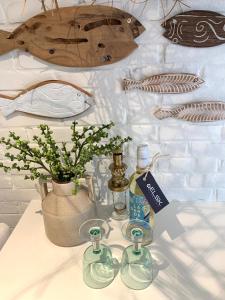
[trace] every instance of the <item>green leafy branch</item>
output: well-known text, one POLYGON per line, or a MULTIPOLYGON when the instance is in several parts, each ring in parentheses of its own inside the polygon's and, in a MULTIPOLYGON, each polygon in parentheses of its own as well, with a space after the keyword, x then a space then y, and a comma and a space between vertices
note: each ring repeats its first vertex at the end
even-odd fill
POLYGON ((18 171, 27 171, 30 175, 25 175, 25 179, 29 179, 33 180, 37 178, 47 179, 50 175, 53 180, 57 182, 68 182, 72 180, 75 181, 84 176, 86 164, 92 160, 95 156, 108 155, 122 147, 123 144, 131 140, 130 137, 123 138, 119 135, 109 138, 109 133, 114 124, 113 122, 99 126, 90 126, 84 127, 80 132, 77 128, 78 122, 73 122, 71 129, 71 136, 72 148, 69 150, 67 143, 63 142, 58 146, 48 125, 43 124, 39 126, 40 132, 40 136, 34 135, 32 141, 38 146, 32 147, 28 141, 23 140, 13 132, 10 132, 8 138, 1 137, 0 144, 4 144, 9 152, 5 152, 5 157, 12 162, 11 167, 0 162, 0 168, 4 168, 5 173, 14 169, 18 171), (17 154, 14 154, 9 150, 16 149, 17 154))

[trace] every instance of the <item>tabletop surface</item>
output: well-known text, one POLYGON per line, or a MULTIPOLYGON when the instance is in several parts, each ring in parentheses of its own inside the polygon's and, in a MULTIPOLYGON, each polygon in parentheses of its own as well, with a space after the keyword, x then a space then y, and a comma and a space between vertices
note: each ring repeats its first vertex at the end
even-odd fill
MULTIPOLYGON (((81 299, 112 300, 119 299, 134 300, 139 299, 170 300, 225 300, 225 203, 187 203, 173 202, 157 215, 154 233, 154 241, 150 247, 154 262, 154 281, 147 289, 140 291, 131 290, 124 286, 118 274, 110 286, 104 289, 96 290, 88 288, 84 283, 82 277, 82 257, 84 250, 88 247, 88 243, 76 247, 66 248, 56 246, 49 241, 45 235, 40 201, 32 200, 14 231, 0 253, 0 300, 66 300, 81 299)), ((109 219, 111 230, 109 237, 104 243, 110 245, 114 256, 120 259, 124 248, 130 244, 123 239, 121 232, 121 223, 109 219)))

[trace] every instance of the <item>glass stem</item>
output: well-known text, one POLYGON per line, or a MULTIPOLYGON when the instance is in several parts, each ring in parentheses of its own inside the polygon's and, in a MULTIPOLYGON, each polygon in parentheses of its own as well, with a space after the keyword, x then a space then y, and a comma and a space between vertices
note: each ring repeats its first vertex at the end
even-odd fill
POLYGON ((134 252, 137 254, 141 252, 141 247, 142 243, 140 242, 134 242, 133 247, 134 252))
POLYGON ((100 249, 100 241, 98 240, 94 240, 92 241, 93 251, 95 253, 99 253, 100 249))

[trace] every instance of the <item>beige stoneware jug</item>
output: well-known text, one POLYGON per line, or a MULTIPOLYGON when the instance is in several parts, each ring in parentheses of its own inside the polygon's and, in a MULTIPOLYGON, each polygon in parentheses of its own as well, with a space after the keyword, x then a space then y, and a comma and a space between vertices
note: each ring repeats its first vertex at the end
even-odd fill
POLYGON ((69 247, 75 246, 81 244, 81 241, 79 235, 79 228, 81 224, 87 220, 96 217, 96 207, 94 199, 93 183, 93 179, 90 175, 83 179, 81 179, 79 188, 76 194, 73 194, 74 186, 73 182, 62 184, 52 181, 52 191, 48 192, 47 182, 39 181, 42 200, 42 210, 46 234, 50 241, 58 246, 69 247))

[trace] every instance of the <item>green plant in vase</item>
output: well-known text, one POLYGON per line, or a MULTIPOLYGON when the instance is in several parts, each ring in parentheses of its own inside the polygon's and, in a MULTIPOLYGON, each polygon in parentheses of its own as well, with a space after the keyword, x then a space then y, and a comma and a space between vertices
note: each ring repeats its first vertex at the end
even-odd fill
MULTIPOLYGON (((9 138, 0 138, 0 144, 5 145, 8 152, 5 153, 5 157, 11 162, 9 165, 5 163, 0 163, 0 167, 6 172, 13 170, 22 171, 26 171, 25 179, 32 179, 30 180, 40 179, 44 186, 41 186, 42 196, 42 207, 45 224, 45 229, 48 237, 56 244, 64 246, 72 246, 78 243, 78 235, 73 238, 71 243, 67 238, 58 238, 63 236, 59 235, 56 238, 55 231, 57 227, 59 231, 68 227, 72 229, 77 228, 88 218, 92 217, 93 204, 91 200, 90 191, 91 187, 89 178, 85 189, 81 183, 85 175, 87 163, 92 161, 95 156, 106 156, 111 154, 125 143, 131 140, 130 136, 124 138, 118 135, 110 138, 110 131, 114 124, 113 122, 99 126, 92 126, 80 127, 77 122, 73 122, 71 128, 71 141, 70 145, 64 142, 58 144, 55 140, 53 134, 48 125, 43 124, 39 126, 40 132, 40 136, 34 135, 31 142, 24 140, 13 132, 9 132, 9 138), (53 225, 52 216, 48 219, 48 214, 52 209, 52 215, 63 214, 64 218, 67 214, 70 215, 72 209, 77 215, 77 222, 67 225, 66 220, 58 223, 55 220, 53 225), (53 191, 48 194, 46 181, 49 177, 53 185, 53 191), (55 205, 56 206, 52 207, 52 201, 54 197, 55 205), (69 208, 65 206, 68 201, 69 208)), ((63 233, 64 237, 67 235, 63 233)))

